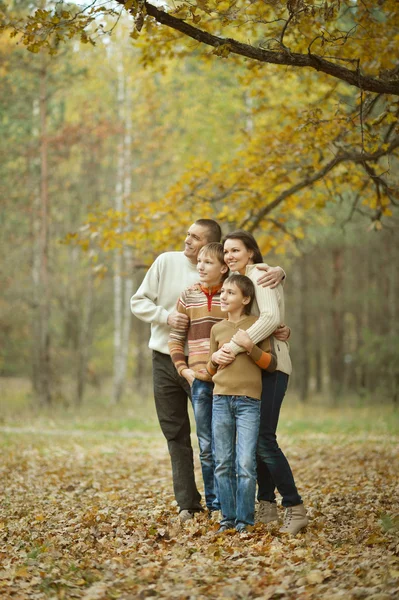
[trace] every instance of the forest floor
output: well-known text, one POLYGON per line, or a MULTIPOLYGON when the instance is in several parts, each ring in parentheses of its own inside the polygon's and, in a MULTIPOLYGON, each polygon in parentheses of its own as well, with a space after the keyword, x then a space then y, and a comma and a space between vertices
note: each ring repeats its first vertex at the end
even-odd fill
MULTIPOLYGON (((217 535, 217 526, 203 513, 191 522, 180 525, 172 493, 170 463, 165 443, 154 422, 144 427, 88 427, 88 423, 44 421, 33 417, 29 423, 3 422, 0 432, 0 598, 35 599, 135 600, 149 597, 181 600, 230 599, 330 600, 387 600, 399 597, 399 497, 398 430, 378 425, 378 419, 368 419, 368 427, 362 426, 362 420, 340 414, 348 427, 344 431, 332 417, 324 426, 308 420, 313 412, 310 407, 306 415, 292 416, 283 429, 279 440, 288 456, 310 516, 308 529, 294 537, 280 535, 276 526, 256 525, 253 532, 242 535, 231 532, 217 535)), ((201 482, 198 460, 196 456, 197 480, 201 482)))

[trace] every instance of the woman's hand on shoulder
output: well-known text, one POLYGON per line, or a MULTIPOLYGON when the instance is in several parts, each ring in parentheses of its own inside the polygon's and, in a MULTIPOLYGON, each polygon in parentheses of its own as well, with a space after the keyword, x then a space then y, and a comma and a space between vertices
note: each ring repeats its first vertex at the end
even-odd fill
POLYGON ((200 291, 201 291, 201 284, 202 283, 198 282, 192 285, 187 288, 186 289, 187 292, 200 291))
POLYGON ((257 279, 257 283, 263 287, 269 287, 273 289, 278 286, 285 277, 285 273, 283 269, 279 266, 275 267, 271 267, 267 265, 256 265, 258 269, 264 273, 257 279))

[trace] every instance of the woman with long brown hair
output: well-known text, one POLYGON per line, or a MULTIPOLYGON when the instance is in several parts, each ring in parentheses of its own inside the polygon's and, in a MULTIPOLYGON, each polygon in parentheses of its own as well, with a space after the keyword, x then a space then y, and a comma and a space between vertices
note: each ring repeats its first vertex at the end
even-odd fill
MULTIPOLYGON (((274 344, 277 357, 277 370, 272 373, 264 371, 262 377, 261 421, 257 449, 258 506, 257 520, 266 523, 278 520, 275 491, 276 487, 282 497, 282 505, 285 509, 284 522, 280 532, 295 534, 307 525, 308 520, 302 499, 298 492, 289 463, 277 442, 276 431, 282 402, 284 398, 292 368, 290 359, 288 343, 277 336, 274 344)), ((249 277, 255 285, 256 295, 255 311, 258 311, 259 319, 245 332, 239 332, 231 341, 212 356, 215 363, 222 364, 229 364, 239 352, 248 350, 241 345, 245 341, 254 344, 272 335, 284 322, 285 316, 284 295, 281 283, 274 287, 263 287, 257 283, 261 272, 256 268, 263 263, 262 254, 254 237, 248 232, 237 230, 225 236, 223 240, 225 262, 231 271, 237 271, 249 277)))

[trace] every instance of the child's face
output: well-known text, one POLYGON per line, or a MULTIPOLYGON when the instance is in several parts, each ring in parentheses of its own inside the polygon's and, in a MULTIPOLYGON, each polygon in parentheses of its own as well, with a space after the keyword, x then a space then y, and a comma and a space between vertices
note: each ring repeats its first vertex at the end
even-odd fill
POLYGON ((227 272, 228 268, 224 263, 220 263, 217 258, 205 253, 200 253, 197 259, 197 269, 199 273, 200 280, 203 284, 207 284, 209 286, 216 285, 220 283, 222 279, 223 274, 227 272))
POLYGON ((220 298, 221 302, 221 310, 224 312, 244 314, 245 307, 250 301, 250 297, 245 297, 239 287, 235 283, 231 283, 227 282, 223 286, 221 290, 220 298))

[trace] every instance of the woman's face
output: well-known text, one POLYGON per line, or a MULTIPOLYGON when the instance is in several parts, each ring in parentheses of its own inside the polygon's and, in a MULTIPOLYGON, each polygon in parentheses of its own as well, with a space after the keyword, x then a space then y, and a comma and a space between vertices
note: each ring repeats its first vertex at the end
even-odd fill
POLYGON ((245 273, 245 269, 247 265, 252 263, 253 252, 247 249, 245 245, 241 240, 237 239, 227 239, 224 244, 224 258, 225 262, 231 271, 238 271, 243 274, 245 273))

